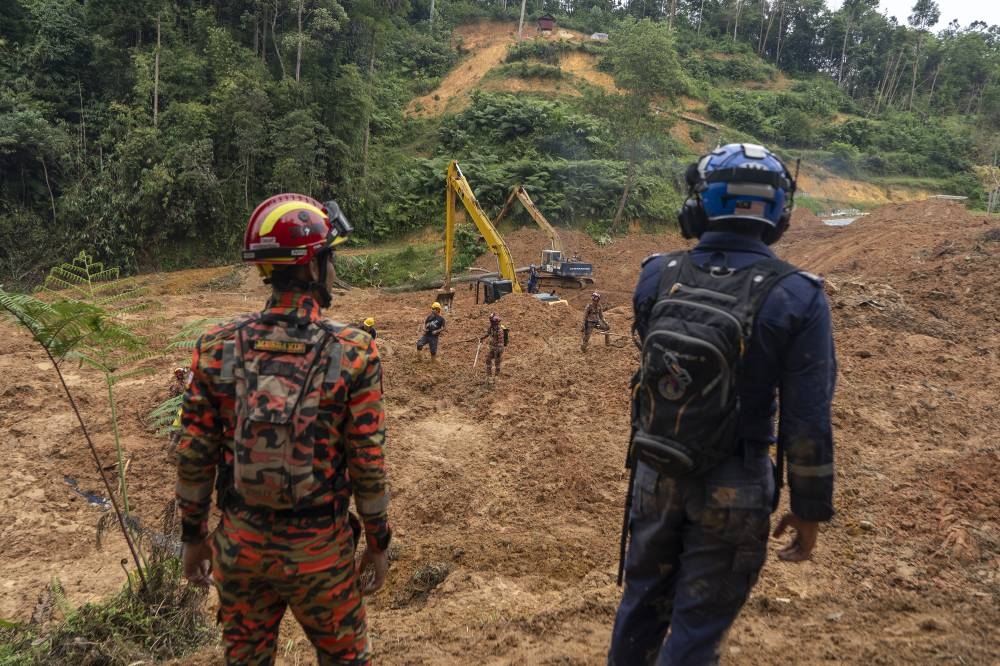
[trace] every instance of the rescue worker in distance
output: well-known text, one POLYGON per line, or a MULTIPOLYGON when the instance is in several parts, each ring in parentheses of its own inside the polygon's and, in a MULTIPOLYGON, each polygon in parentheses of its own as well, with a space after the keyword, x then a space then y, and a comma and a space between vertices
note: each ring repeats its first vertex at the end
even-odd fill
POLYGON ((582 329, 582 336, 581 351, 586 351, 592 332, 595 328, 606 332, 610 327, 607 323, 604 317, 600 294, 594 291, 591 295, 591 300, 586 307, 582 329))
POLYGON ((377 338, 377 331, 375 327, 375 319, 372 317, 366 317, 359 329, 367 333, 371 336, 373 340, 377 338))
POLYGON ((423 333, 416 345, 416 350, 420 351, 426 346, 428 347, 432 360, 436 360, 439 336, 445 327, 445 320, 441 314, 442 306, 436 301, 431 304, 431 312, 425 319, 423 327, 423 333))
POLYGON ((501 319, 499 313, 492 313, 489 318, 489 326, 485 334, 480 337, 480 343, 489 339, 489 347, 487 351, 485 364, 487 377, 493 374, 500 375, 501 362, 504 349, 504 331, 501 325, 501 319), (495 366, 495 373, 493 370, 495 366))
POLYGON ((786 455, 791 511, 781 517, 773 534, 777 538, 791 527, 795 535, 777 554, 782 561, 799 562, 810 558, 816 544, 819 524, 832 518, 833 458, 831 408, 836 372, 830 313, 820 279, 779 260, 768 246, 779 239, 790 221, 795 182, 785 165, 766 148, 750 144, 730 144, 717 149, 688 168, 689 198, 678 216, 683 234, 699 240, 693 250, 646 259, 634 294, 635 332, 643 343, 643 364, 633 383, 633 492, 627 522, 630 541, 624 563, 624 593, 616 615, 608 658, 608 665, 679 664, 695 666, 718 663, 720 643, 746 601, 766 560, 770 513, 776 507, 786 455), (713 431, 711 409, 706 401, 700 429, 691 426, 692 442, 722 442, 709 466, 686 474, 671 474, 662 465, 689 463, 701 449, 682 446, 683 421, 698 409, 698 357, 667 354, 671 344, 690 344, 693 333, 673 337, 669 326, 704 325, 714 308, 701 299, 713 284, 733 279, 741 285, 765 284, 749 302, 757 308, 746 350, 740 343, 734 383, 738 408, 725 427, 713 431), (667 374, 653 390, 657 377, 643 377, 655 362, 666 357, 667 374), (663 428, 648 431, 649 406, 661 407, 663 428), (778 440, 777 475, 769 455, 769 446, 778 440), (780 409, 777 439, 772 416, 780 409))
POLYGON ((388 495, 383 459, 384 425, 380 360, 373 339, 357 329, 322 319, 320 311, 331 303, 333 249, 352 230, 334 201, 323 204, 297 193, 269 197, 251 214, 244 241, 243 260, 257 265, 274 292, 263 310, 211 329, 199 338, 192 359, 193 378, 184 396, 176 496, 182 516, 183 572, 193 584, 215 583, 219 594, 219 616, 227 664, 274 664, 278 625, 289 606, 316 650, 319 664, 370 664, 371 656, 362 595, 380 590, 386 577, 391 531, 387 517, 388 495), (374 580, 362 591, 356 570, 355 549, 348 509, 352 493, 363 523, 366 545, 361 565, 374 567, 374 580), (211 533, 208 524, 214 483, 222 520, 211 533))

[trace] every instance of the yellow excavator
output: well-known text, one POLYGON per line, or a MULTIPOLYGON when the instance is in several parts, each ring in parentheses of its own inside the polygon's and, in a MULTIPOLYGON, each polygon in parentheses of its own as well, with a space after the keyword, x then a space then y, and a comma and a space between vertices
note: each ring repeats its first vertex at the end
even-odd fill
POLYGON ((522 293, 516 274, 516 270, 508 247, 479 204, 456 160, 452 160, 448 166, 446 182, 445 272, 443 285, 437 299, 443 306, 450 309, 454 296, 454 290, 451 285, 452 268, 454 256, 456 197, 461 200, 469 217, 487 243, 490 250, 496 257, 498 266, 497 275, 478 278, 476 299, 478 303, 480 285, 483 290, 485 303, 491 303, 508 293, 522 293))
POLYGON ((562 243, 557 231, 547 220, 536 206, 523 185, 519 184, 513 187, 501 211, 492 224, 497 228, 509 211, 515 200, 519 201, 532 219, 548 236, 551 248, 542 251, 540 264, 538 268, 539 281, 544 290, 555 287, 576 288, 586 288, 594 283, 592 264, 575 260, 566 260, 563 253, 562 243))

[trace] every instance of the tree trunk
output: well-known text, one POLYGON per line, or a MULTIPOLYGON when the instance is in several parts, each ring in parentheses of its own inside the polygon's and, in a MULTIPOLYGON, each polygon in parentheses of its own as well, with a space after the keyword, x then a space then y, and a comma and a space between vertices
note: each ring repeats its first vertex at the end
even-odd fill
MULTIPOLYGON (((369 152, 370 136, 371 112, 367 111, 365 115, 365 119, 363 131, 362 164, 361 177, 363 181, 366 177, 369 152)), ((368 79, 370 95, 374 89, 375 33, 374 28, 371 35, 371 45, 369 53, 368 79)))
POLYGON ((701 0, 699 12, 697 34, 700 35, 700 29, 702 25, 703 19, 704 4, 704 0, 701 0))
POLYGON ((432 34, 433 32, 434 13, 435 9, 435 0, 430 0, 429 17, 429 23, 432 34))
MULTIPOLYGON (((905 70, 903 66, 898 66, 897 70, 894 74, 894 79, 891 83, 889 94, 886 104, 886 109, 896 101, 900 83, 905 70)), ((901 65, 903 56, 902 51, 897 65, 901 65)))
POLYGON ((518 33, 517 37, 518 41, 521 41, 522 37, 525 12, 526 4, 526 0, 522 0, 521 5, 520 16, 518 28, 518 33))
POLYGON ((161 41, 160 18, 158 15, 156 24, 157 28, 157 42, 154 60, 154 79, 153 102, 153 125, 155 129, 158 124, 158 94, 159 72, 160 53, 161 41))
POLYGON ((255 12, 254 19, 253 49, 254 56, 259 56, 259 39, 260 25, 257 16, 255 12))
POLYGON ((637 139, 632 139, 628 152, 629 156, 627 167, 624 189, 611 225, 610 233, 616 233, 622 220, 625 206, 634 180, 637 149, 637 139))
POLYGON ((267 9, 266 6, 262 6, 261 25, 262 34, 260 46, 260 54, 262 62, 266 65, 267 63, 267 59, 266 55, 267 51, 266 45, 267 41, 268 26, 266 18, 267 9))
POLYGON ((779 65, 782 43, 782 39, 784 32, 784 13, 785 5, 784 0, 780 0, 780 6, 779 21, 777 41, 776 47, 775 64, 777 66, 781 66, 779 65))
POLYGON ((935 91, 936 85, 936 81, 940 72, 941 66, 940 61, 935 69, 935 70, 933 75, 929 93, 929 103, 932 99, 935 91))
POLYGON ((842 87, 843 81, 843 73, 846 60, 846 47, 850 31, 850 20, 849 17, 845 27, 845 32, 842 44, 842 49, 838 74, 838 80, 837 78, 838 87, 842 87))
POLYGON ((742 0, 736 0, 736 12, 733 31, 733 40, 735 43, 737 36, 739 22, 742 6, 742 0))
POLYGON ((300 83, 300 75, 302 51, 303 39, 303 31, 302 18, 304 7, 304 0, 299 0, 298 14, 297 18, 298 30, 298 38, 296 62, 295 73, 295 79, 296 83, 300 83))
POLYGON ((54 197, 50 182, 50 181, 44 156, 40 155, 39 157, 42 165, 46 184, 50 198, 51 208, 52 206, 53 224, 56 224, 56 206, 54 201, 54 197))
POLYGON ((276 0, 274 4, 275 8, 274 14, 272 19, 271 32, 272 43, 281 72, 281 79, 285 78, 286 74, 285 68, 282 59, 278 42, 276 35, 276 26, 278 15, 279 5, 278 0, 276 0))
POLYGON ((84 159, 86 155, 86 133, 85 116, 84 103, 82 95, 82 82, 78 79, 78 91, 80 107, 80 156, 79 161, 81 169, 82 169, 84 159))
POLYGON ((915 93, 917 75, 922 39, 922 33, 918 32, 914 60, 912 69, 911 87, 908 104, 908 111, 912 111, 913 102, 915 93))
POLYGON ((775 16, 778 12, 783 0, 778 0, 777 6, 772 6, 767 22, 760 48, 759 55, 766 60, 765 56, 767 48, 767 45, 771 29, 772 29, 775 16))
POLYGON ((671 0, 671 5, 669 21, 669 28, 673 29, 675 21, 677 8, 677 0, 671 0))

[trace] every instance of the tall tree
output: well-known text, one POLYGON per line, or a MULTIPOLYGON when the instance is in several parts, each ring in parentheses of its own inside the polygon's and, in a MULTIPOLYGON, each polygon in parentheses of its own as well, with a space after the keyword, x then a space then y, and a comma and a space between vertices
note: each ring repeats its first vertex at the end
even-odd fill
POLYGON ((689 86, 677 56, 671 31, 666 26, 647 19, 639 21, 625 19, 611 38, 606 58, 616 86, 623 94, 606 96, 607 110, 612 112, 610 116, 619 127, 623 137, 627 163, 625 183, 611 227, 616 232, 621 223, 625 206, 634 183, 640 143, 644 135, 651 130, 654 101, 670 108, 689 86))
POLYGON ((940 10, 937 3, 933 0, 918 0, 912 8, 912 12, 908 19, 908 24, 915 29, 915 53, 912 66, 912 73, 911 86, 908 105, 908 109, 912 109, 916 86, 917 74, 925 31, 936 24, 940 18, 940 10))

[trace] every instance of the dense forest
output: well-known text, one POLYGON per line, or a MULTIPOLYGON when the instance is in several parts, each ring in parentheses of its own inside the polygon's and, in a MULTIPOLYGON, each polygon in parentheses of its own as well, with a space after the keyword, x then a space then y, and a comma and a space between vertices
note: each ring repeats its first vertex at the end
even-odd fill
POLYGON ((527 39, 510 49, 499 75, 526 78, 560 77, 560 50, 581 49, 597 57, 622 94, 594 87, 574 96, 477 91, 464 111, 440 117, 407 116, 404 109, 414 97, 428 93, 467 55, 453 28, 481 18, 517 21, 522 7, 504 0, 446 2, 425 0, 0 0, 0 283, 27 285, 82 248, 131 271, 231 262, 248 213, 261 198, 282 190, 338 199, 358 230, 358 242, 385 240, 440 221, 445 164, 454 157, 474 168, 477 196, 494 211, 515 181, 541 193, 540 208, 555 220, 600 233, 620 231, 622 219, 654 225, 670 223, 681 195, 680 174, 692 152, 667 132, 683 99, 698 100, 725 132, 708 138, 692 128, 691 139, 757 140, 847 176, 876 182, 896 179, 986 202, 978 166, 994 164, 1000 137, 1000 26, 940 24, 941 10, 933 0, 917 0, 909 17, 885 18, 874 0, 848 0, 834 13, 820 0, 527 1, 529 20, 549 12, 566 28, 610 33, 609 41, 575 44, 527 39))

